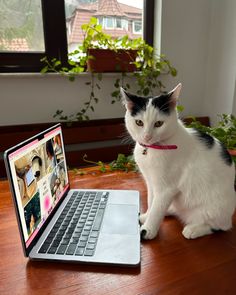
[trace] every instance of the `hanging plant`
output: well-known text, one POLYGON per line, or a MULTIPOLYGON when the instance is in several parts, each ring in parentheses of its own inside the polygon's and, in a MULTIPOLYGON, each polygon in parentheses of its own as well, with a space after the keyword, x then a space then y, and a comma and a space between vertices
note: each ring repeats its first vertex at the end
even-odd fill
POLYGON ((173 67, 165 56, 155 54, 154 48, 148 44, 141 38, 131 40, 127 35, 118 38, 114 38, 103 31, 101 26, 96 18, 91 18, 90 23, 82 25, 83 34, 84 36, 83 43, 74 51, 68 55, 68 67, 63 66, 60 60, 53 59, 48 61, 47 56, 41 60, 45 64, 40 73, 55 72, 68 77, 69 81, 74 81, 75 77, 82 72, 89 72, 91 79, 85 84, 90 88, 89 97, 82 108, 77 113, 69 115, 64 115, 64 110, 57 110, 53 117, 63 121, 89 120, 88 111, 95 111, 95 105, 100 101, 97 93, 101 88, 100 82, 102 79, 102 72, 111 70, 105 67, 112 63, 102 58, 103 70, 94 68, 99 59, 95 54, 99 51, 103 53, 107 51, 117 55, 112 59, 113 67, 112 72, 120 73, 119 77, 115 78, 114 83, 114 89, 111 94, 111 103, 113 104, 121 99, 120 90, 120 86, 127 90, 131 89, 130 85, 127 81, 127 72, 130 78, 134 77, 138 87, 137 94, 142 96, 155 95, 166 90, 160 78, 161 75, 170 75, 174 77, 177 75, 177 70, 173 67), (131 59, 124 62, 123 54, 131 59))

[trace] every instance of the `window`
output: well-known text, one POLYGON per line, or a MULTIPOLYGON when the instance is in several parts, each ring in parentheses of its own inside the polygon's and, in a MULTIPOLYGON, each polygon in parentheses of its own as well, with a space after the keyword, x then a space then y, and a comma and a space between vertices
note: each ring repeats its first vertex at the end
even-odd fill
POLYGON ((114 25, 115 19, 110 17, 106 17, 105 19, 104 17, 104 28, 107 29, 113 29, 114 27, 114 25))
POLYGON ((64 4, 64 0, 0 0, 0 36, 1 41, 0 54, 0 72, 38 72, 41 70, 42 66, 40 59, 46 56, 50 58, 56 57, 66 64, 67 58, 67 47, 66 30, 64 4))
POLYGON ((142 23, 139 21, 133 21, 133 33, 136 34, 141 34, 142 32, 142 23))
POLYGON ((127 31, 128 31, 128 23, 129 25, 128 20, 124 19, 123 19, 122 20, 122 28, 127 31))
POLYGON ((0 52, 6 51, 19 52, 32 52, 36 51, 40 52, 44 52, 45 48, 43 32, 42 12, 41 1, 39 0, 31 1, 27 0, 19 1, 14 0, 10 1, 1 1, 0 20, 0 52))
POLYGON ((114 26, 118 29, 122 29, 122 22, 121 18, 117 18, 115 19, 116 21, 116 26, 114 26))
POLYGON ((81 34, 73 30, 78 11, 82 6, 87 14, 85 18, 78 18, 81 22, 89 20, 89 13, 95 14, 104 27, 111 31, 118 30, 120 34, 125 34, 129 33, 129 35, 135 34, 134 38, 142 34, 142 23, 139 19, 140 15, 144 22, 143 31, 144 38, 149 44, 153 44, 154 4, 154 0, 137 0, 133 1, 123 0, 102 1, 99 3, 107 3, 111 6, 101 8, 100 15, 98 9, 98 0, 2 0, 0 2, 0 72, 39 72, 42 67, 40 59, 46 56, 50 59, 54 57, 61 60, 65 65, 67 61, 67 54, 70 50, 70 46, 74 47, 79 41, 75 39, 76 33, 79 37, 81 34), (104 14, 105 9, 109 8, 118 11, 117 15, 104 14), (143 4, 140 8, 136 7, 138 2, 143 4), (129 8, 129 12, 121 10, 129 8), (133 24, 132 20, 132 16, 135 21, 133 24))

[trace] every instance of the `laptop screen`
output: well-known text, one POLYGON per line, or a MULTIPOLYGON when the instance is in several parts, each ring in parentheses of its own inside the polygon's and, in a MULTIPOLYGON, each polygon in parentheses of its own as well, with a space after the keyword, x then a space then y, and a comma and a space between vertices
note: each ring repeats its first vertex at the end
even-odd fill
POLYGON ((27 141, 25 145, 20 145, 19 149, 13 149, 13 152, 8 154, 8 161, 15 194, 16 202, 18 208, 19 218, 21 223, 24 241, 27 249, 28 248, 40 229, 47 219, 60 199, 68 189, 69 185, 61 127, 57 125, 56 129, 52 129, 40 137, 36 137, 31 141, 27 141))

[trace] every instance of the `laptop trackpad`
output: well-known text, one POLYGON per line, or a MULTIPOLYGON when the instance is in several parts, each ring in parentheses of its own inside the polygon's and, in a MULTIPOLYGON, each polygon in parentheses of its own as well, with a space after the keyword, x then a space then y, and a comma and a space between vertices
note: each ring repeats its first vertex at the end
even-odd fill
POLYGON ((102 233, 109 234, 125 234, 130 235, 137 234, 138 232, 138 210, 136 206, 134 205, 130 205, 124 204, 126 205, 118 204, 108 204, 105 213, 102 228, 102 233))

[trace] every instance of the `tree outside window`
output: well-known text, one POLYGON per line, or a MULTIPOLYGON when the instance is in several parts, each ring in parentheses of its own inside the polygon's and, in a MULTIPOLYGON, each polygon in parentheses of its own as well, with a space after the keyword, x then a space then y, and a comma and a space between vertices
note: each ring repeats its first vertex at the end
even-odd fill
POLYGON ((0 52, 44 52, 45 50, 43 28, 41 0, 0 0, 0 52))

